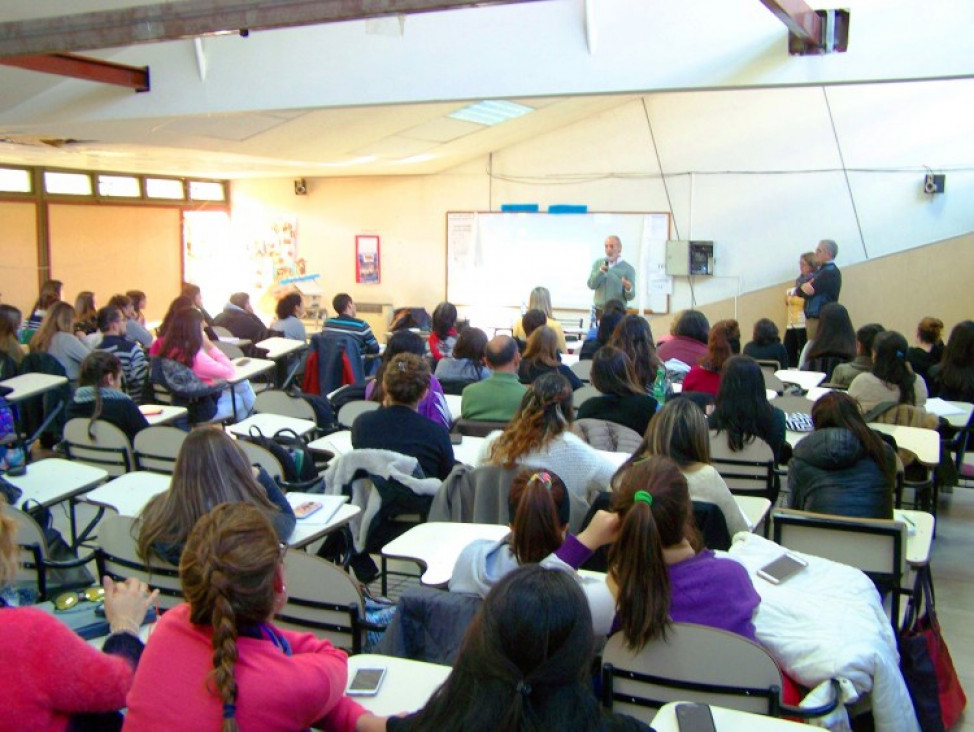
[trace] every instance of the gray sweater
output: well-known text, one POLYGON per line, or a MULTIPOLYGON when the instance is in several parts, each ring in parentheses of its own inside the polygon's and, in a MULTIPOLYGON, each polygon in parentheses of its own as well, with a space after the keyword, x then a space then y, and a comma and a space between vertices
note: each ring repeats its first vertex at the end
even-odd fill
POLYGON ((89 347, 73 334, 64 332, 57 332, 53 337, 47 350, 48 354, 56 358, 65 370, 68 379, 74 382, 78 381, 80 365, 83 360, 91 351, 89 347))

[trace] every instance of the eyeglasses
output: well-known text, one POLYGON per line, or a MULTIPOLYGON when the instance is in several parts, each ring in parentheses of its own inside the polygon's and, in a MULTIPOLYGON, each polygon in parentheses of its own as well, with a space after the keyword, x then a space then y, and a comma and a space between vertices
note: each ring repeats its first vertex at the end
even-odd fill
POLYGON ((72 609, 81 602, 104 602, 105 592, 104 587, 98 586, 88 588, 82 591, 62 593, 55 598, 54 603, 56 610, 61 611, 66 611, 72 609))

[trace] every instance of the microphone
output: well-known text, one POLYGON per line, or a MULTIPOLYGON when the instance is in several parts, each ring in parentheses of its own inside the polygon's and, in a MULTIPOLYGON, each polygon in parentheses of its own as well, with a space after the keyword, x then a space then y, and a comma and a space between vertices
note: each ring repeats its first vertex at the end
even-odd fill
POLYGON ((604 265, 607 269, 610 265, 610 263, 608 259, 605 259, 604 261, 604 265))

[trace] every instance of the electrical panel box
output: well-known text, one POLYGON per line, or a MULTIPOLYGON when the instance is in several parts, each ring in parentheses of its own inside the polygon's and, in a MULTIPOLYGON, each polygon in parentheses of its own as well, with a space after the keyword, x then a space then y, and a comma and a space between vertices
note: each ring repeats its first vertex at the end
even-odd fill
POLYGON ((668 240, 666 244, 666 274, 672 276, 714 276, 714 245, 712 241, 668 240))

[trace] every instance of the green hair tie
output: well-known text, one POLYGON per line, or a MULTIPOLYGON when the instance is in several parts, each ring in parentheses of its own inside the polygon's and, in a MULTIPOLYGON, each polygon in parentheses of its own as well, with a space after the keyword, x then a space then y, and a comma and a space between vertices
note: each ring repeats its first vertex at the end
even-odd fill
POLYGON ((640 490, 635 492, 633 500, 636 502, 642 502, 646 503, 650 508, 653 504, 653 496, 648 491, 640 490))

